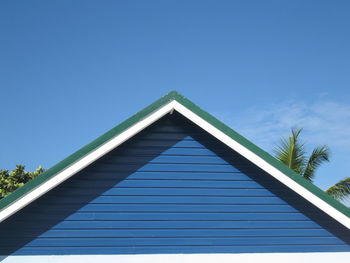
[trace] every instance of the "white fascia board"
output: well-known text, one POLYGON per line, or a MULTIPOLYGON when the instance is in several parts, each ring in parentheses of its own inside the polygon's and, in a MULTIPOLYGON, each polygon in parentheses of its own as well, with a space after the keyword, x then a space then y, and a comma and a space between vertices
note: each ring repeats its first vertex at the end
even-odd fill
POLYGON ((152 113, 142 120, 134 124, 123 132, 116 136, 86 155, 51 178, 23 196, 7 207, 0 211, 0 222, 1 222, 27 205, 46 193, 69 178, 112 150, 138 133, 159 119, 173 110, 175 101, 172 101, 152 113))
POLYGON ((290 188, 304 198, 309 201, 329 215, 345 226, 350 229, 350 218, 345 215, 311 192, 305 188, 283 173, 256 154, 237 142, 214 126, 206 121, 190 110, 181 104, 175 101, 175 110, 206 131, 253 163, 290 188))
POLYGON ((257 262, 262 263, 296 263, 308 263, 312 262, 323 263, 328 263, 336 260, 337 263, 349 263, 350 252, 331 252, 333 253, 324 252, 320 253, 259 253, 227 254, 165 254, 133 255, 78 255, 56 256, 0 256, 0 261, 4 263, 75 263, 79 262, 90 263, 102 262, 107 263, 113 263, 115 262, 122 263, 192 263, 196 262, 207 263, 217 262, 215 263, 230 263, 234 262, 255 263, 257 262))

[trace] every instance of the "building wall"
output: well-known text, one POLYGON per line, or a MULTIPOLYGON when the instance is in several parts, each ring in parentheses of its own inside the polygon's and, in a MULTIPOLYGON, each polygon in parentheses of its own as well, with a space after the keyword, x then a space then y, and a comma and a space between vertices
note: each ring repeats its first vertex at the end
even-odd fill
POLYGON ((280 252, 341 252, 350 251, 350 231, 240 156, 180 116, 175 113, 165 117, 64 183, 4 222, 0 224, 0 255, 43 255, 130 254, 197 253, 257 253, 280 252))

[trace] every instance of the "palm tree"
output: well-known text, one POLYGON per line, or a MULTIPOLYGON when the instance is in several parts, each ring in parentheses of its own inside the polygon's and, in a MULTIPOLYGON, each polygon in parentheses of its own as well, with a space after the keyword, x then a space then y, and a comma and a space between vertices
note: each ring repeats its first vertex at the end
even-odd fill
MULTIPOLYGON (((277 159, 296 172, 302 176, 307 180, 312 182, 315 176, 315 173, 318 167, 323 163, 329 161, 329 149, 326 145, 317 147, 314 149, 309 157, 306 156, 305 145, 299 140, 299 136, 302 130, 300 129, 292 129, 291 134, 289 137, 281 140, 280 145, 275 148, 274 152, 277 159)), ((326 190, 326 193, 336 199, 340 200, 344 200, 350 196, 350 176, 337 183, 326 190)))

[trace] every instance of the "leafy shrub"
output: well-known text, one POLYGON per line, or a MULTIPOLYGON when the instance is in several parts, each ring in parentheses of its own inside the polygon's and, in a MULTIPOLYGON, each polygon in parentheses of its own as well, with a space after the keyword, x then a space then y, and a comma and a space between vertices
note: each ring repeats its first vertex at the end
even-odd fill
POLYGON ((7 170, 0 170, 0 199, 8 195, 31 180, 43 173, 45 171, 40 165, 35 171, 31 172, 25 171, 25 166, 23 165, 16 165, 15 169, 11 171, 7 170))

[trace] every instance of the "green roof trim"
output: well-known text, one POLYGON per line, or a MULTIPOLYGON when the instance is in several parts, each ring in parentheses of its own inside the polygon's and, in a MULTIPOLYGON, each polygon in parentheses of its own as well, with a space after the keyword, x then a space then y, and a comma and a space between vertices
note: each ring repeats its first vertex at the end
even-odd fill
POLYGON ((150 105, 115 127, 69 156, 46 171, 41 175, 37 177, 1 200, 0 201, 0 210, 4 209, 40 185, 53 177, 58 173, 62 171, 81 159, 86 155, 135 124, 148 116, 160 108, 173 100, 175 100, 236 141, 257 155, 271 165, 283 173, 334 208, 348 217, 350 217, 350 209, 338 201, 329 196, 329 195, 319 188, 299 175, 269 154, 248 140, 208 113, 177 92, 173 91, 159 99, 150 105))

